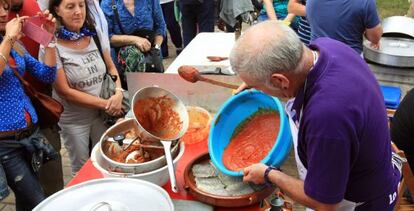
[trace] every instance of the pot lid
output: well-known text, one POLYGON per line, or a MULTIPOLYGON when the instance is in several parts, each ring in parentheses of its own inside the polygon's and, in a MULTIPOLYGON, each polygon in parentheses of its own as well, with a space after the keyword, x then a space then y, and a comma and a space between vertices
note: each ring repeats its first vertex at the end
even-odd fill
POLYGON ((167 192, 160 187, 148 182, 136 179, 118 178, 107 178, 103 179, 94 180, 79 184, 62 190, 54 194, 46 199, 33 209, 34 211, 49 210, 71 211, 75 210, 80 211, 98 211, 109 210, 126 211, 143 210, 150 211, 169 210, 174 211, 174 206, 167 192))
POLYGON ((391 17, 385 18, 382 23, 383 33, 384 36, 401 37, 406 37, 408 36, 414 38, 414 19, 409 17, 401 16, 393 16, 391 17))
POLYGON ((412 39, 401 38, 393 37, 382 37, 380 41, 380 49, 374 49, 370 47, 370 41, 364 41, 364 57, 368 60, 381 64, 385 65, 401 67, 414 67, 414 40, 412 39))

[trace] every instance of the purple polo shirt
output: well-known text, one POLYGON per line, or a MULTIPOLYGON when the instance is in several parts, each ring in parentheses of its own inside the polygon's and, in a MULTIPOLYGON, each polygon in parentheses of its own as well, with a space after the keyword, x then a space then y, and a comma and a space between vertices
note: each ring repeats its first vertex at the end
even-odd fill
POLYGON ((311 43, 310 48, 319 50, 320 55, 316 64, 307 77, 307 86, 296 97, 293 107, 298 112, 304 104, 302 118, 299 130, 298 145, 298 154, 308 171, 304 183, 305 193, 312 198, 323 203, 333 204, 345 199, 355 202, 365 202, 374 201, 380 197, 393 192, 399 181, 399 174, 393 167, 391 163, 391 147, 384 100, 377 81, 367 65, 354 50, 342 43, 328 38, 320 38, 311 43))

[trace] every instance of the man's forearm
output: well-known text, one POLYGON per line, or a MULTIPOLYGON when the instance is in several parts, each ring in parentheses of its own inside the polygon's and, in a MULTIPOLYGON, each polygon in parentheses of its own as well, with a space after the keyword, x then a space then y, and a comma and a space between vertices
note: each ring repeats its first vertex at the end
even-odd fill
POLYGON ((371 42, 375 44, 378 44, 382 36, 383 31, 381 26, 379 23, 378 25, 372 28, 368 29, 366 29, 365 33, 365 37, 371 42))

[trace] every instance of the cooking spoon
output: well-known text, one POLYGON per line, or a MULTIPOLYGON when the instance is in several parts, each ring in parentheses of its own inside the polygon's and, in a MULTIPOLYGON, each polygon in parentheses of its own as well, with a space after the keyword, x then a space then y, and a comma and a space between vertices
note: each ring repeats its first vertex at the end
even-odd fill
POLYGON ((227 88, 233 89, 237 89, 239 86, 231 84, 226 83, 224 82, 218 81, 202 76, 198 70, 194 67, 185 65, 180 67, 179 66, 178 72, 179 74, 183 79, 192 83, 194 83, 198 81, 203 81, 214 85, 221 86, 227 88))
POLYGON ((161 146, 150 145, 142 144, 140 142, 141 141, 140 136, 138 136, 132 139, 126 138, 125 137, 123 134, 118 134, 113 137, 109 137, 107 140, 107 141, 112 142, 116 142, 119 144, 113 144, 112 147, 115 147, 116 152, 121 153, 119 152, 124 151, 129 148, 132 144, 138 145, 143 148, 159 149, 162 150, 165 148, 161 146), (127 146, 123 146, 124 144, 128 144, 127 146), (138 142, 139 143, 136 143, 134 142, 138 142))

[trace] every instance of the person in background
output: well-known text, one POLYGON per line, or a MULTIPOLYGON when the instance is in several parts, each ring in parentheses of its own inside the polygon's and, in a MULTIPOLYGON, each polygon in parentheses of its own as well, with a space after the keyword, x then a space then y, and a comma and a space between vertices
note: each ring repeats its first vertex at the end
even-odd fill
MULTIPOLYGON (((107 128, 99 114, 101 110, 113 116, 119 116, 123 115, 121 106, 123 97, 120 81, 116 79, 116 93, 110 99, 103 99, 99 97, 101 90, 104 75, 107 67, 109 73, 119 78, 117 71, 108 51, 101 49, 104 57, 102 59, 98 46, 102 44, 94 42, 95 38, 99 42, 94 22, 91 18, 86 0, 51 0, 49 8, 52 14, 56 16, 60 27, 57 31, 57 78, 54 84, 53 97, 57 99, 63 105, 64 109, 59 122, 61 138, 69 154, 73 176, 77 173, 89 157, 89 140, 92 140, 92 146, 99 142, 101 136, 107 128)), ((43 58, 41 53, 39 58, 43 58)))
POLYGON ((184 47, 187 46, 196 35, 201 32, 214 32, 215 19, 214 14, 214 0, 180 0, 179 4, 182 15, 182 23, 183 35, 184 47))
MULTIPOLYGON (((58 156, 56 160, 52 160, 45 164, 43 164, 39 171, 39 179, 44 191, 45 195, 49 196, 58 191, 62 189, 64 184, 63 179, 63 174, 61 157, 60 153, 58 153, 58 156)), ((21 18, 23 16, 27 16, 31 17, 36 15, 40 10, 35 0, 11 0, 11 10, 9 14, 9 20, 14 19, 18 14, 21 18)), ((52 145, 56 151, 60 152, 61 148, 61 142, 58 131, 59 129, 57 125, 47 128, 41 129, 41 132, 52 145)), ((27 81, 38 91, 51 96, 51 91, 52 87, 51 84, 43 83, 33 76, 27 71, 24 76, 25 80, 27 81)), ((24 46, 33 57, 36 58, 38 57, 39 49, 39 44, 27 37, 23 37, 21 40, 24 46)))
MULTIPOLYGON (((181 34, 181 28, 179 24, 175 18, 174 11, 174 0, 160 0, 160 2, 165 22, 171 38, 172 42, 176 48, 176 55, 178 55, 182 50, 183 44, 183 40, 181 34)), ((162 56, 165 58, 169 56, 168 47, 168 39, 166 34, 162 43, 161 48, 162 56)))
POLYGON ((230 63, 233 69, 245 83, 238 90, 250 87, 276 97, 293 98, 287 102, 285 109, 288 115, 300 180, 263 164, 254 164, 244 169, 244 182, 274 184, 293 200, 312 209, 321 210, 392 211, 395 205, 401 172, 401 161, 394 164, 384 99, 378 83, 365 61, 348 46, 338 41, 328 38, 315 39, 308 48, 299 39, 295 32, 289 27, 277 21, 265 21, 249 28, 236 42, 230 54, 230 63))
POLYGON ((293 14, 299 17, 299 21, 298 26, 297 33, 301 41, 307 46, 310 44, 311 34, 311 29, 308 23, 306 16, 306 0, 289 0, 288 5, 288 12, 293 14))
MULTIPOLYGON (((104 14, 100 6, 100 1, 96 0, 87 0, 89 11, 95 23, 95 26, 97 30, 97 34, 99 39, 100 39, 102 46, 102 48, 108 50, 110 49, 110 45, 108 35, 108 25, 104 14)), ((49 8, 49 0, 37 0, 38 4, 41 10, 43 11, 49 8)), ((17 1, 21 1, 19 0, 14 0, 17 1)))
MULTIPOLYGON (((414 89, 411 89, 406 95, 401 102, 391 121, 391 138, 392 140, 400 150, 403 150, 406 158, 413 174, 414 174, 414 89)), ((403 193, 413 203, 413 199, 410 192, 409 193, 408 189, 403 193)))
POLYGON ((280 20, 285 22, 289 25, 296 31, 298 26, 298 20, 295 15, 296 14, 290 13, 288 13, 288 0, 263 0, 263 7, 259 14, 258 19, 259 22, 262 22, 266 20, 280 20))
POLYGON ((371 46, 378 49, 379 47, 379 42, 382 35, 382 28, 380 24, 380 19, 376 7, 375 0, 357 0, 341 1, 319 0, 314 1, 308 1, 306 7, 307 19, 311 29, 311 40, 314 40, 320 37, 328 37, 343 42, 355 50, 358 54, 362 54, 363 36, 364 36, 371 42, 371 46))
POLYGON ((110 41, 112 48, 112 56, 120 72, 123 88, 127 88, 125 72, 139 72, 148 71, 148 65, 146 65, 145 54, 157 55, 157 72, 163 70, 161 59, 161 45, 166 34, 166 26, 159 1, 155 0, 140 1, 134 0, 102 0, 101 7, 106 17, 108 24, 108 30, 110 41))
MULTIPOLYGON (((25 93, 23 86, 16 74, 22 75, 26 72, 30 72, 35 77, 45 83, 51 83, 55 80, 56 72, 56 55, 53 43, 45 47, 45 58, 44 63, 41 63, 31 56, 18 41, 23 36, 22 31, 22 26, 27 16, 14 18, 8 22, 8 14, 11 7, 11 2, 6 0, 0 0, 0 31, 1 35, 0 54, 0 136, 0 200, 4 199, 9 193, 8 186, 12 189, 15 194, 16 206, 16 211, 28 211, 32 209, 45 198, 42 188, 38 180, 31 160, 33 153, 39 153, 28 151, 30 146, 34 149, 34 141, 45 140, 38 128, 38 116, 29 98, 25 93), (24 144, 29 147, 23 147, 24 144)), ((43 14, 39 13, 38 15, 45 18, 44 29, 53 34, 56 28, 56 21, 52 15, 46 10, 43 14)))
MULTIPOLYGON (((16 17, 16 13, 20 16, 27 16, 31 17, 37 15, 38 12, 40 12, 40 9, 36 1, 37 0, 11 0, 11 9, 9 13, 9 20, 10 20, 16 17)), ((39 44, 34 41, 28 37, 23 37, 21 40, 23 43, 26 49, 34 58, 38 57, 39 48, 39 44)))

